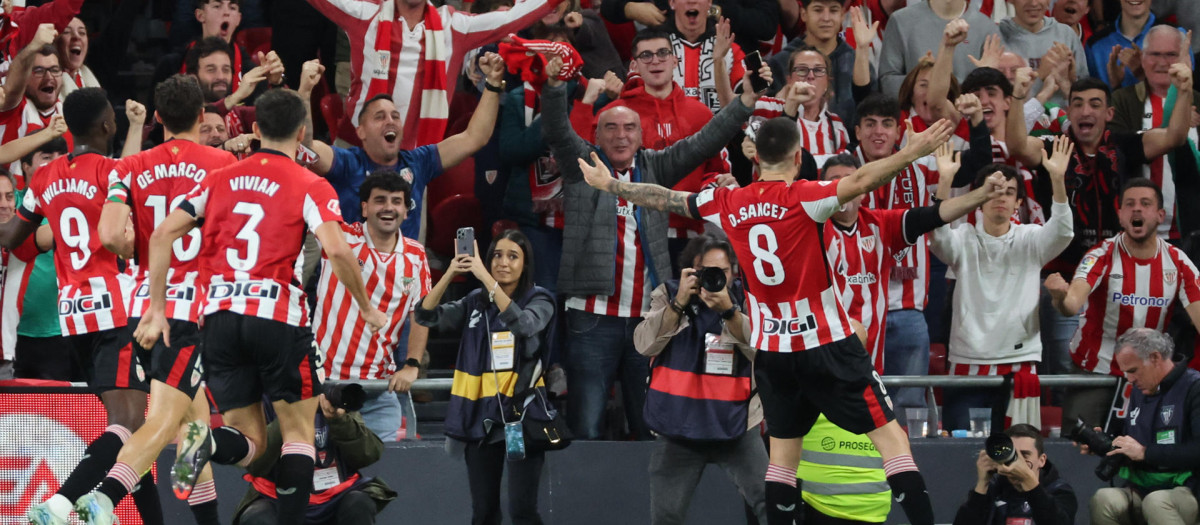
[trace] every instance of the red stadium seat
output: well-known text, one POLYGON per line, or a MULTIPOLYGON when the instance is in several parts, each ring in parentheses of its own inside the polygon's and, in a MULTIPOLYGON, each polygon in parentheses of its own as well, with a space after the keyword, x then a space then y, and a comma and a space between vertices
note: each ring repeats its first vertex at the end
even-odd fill
POLYGON ((235 43, 244 50, 249 53, 251 57, 256 57, 259 51, 266 52, 270 51, 272 35, 272 29, 269 27, 257 27, 255 28, 248 28, 240 30, 235 36, 235 43))
POLYGON ((430 210, 427 216, 426 237, 426 246, 431 252, 447 257, 453 257, 455 250, 455 234, 459 228, 472 227, 478 231, 482 227, 481 207, 475 196, 458 194, 444 199, 434 206, 431 201, 430 210))
POLYGON ((930 345, 930 353, 928 375, 946 375, 949 373, 948 366, 948 354, 945 344, 935 343, 930 345))
POLYGON ((474 196, 475 163, 473 157, 469 157, 462 162, 448 169, 428 184, 426 191, 427 209, 432 210, 438 206, 441 201, 455 195, 461 195, 474 196))
POLYGON ((519 230, 519 226, 516 222, 505 219, 504 219, 493 222, 491 229, 491 234, 493 239, 497 237, 502 233, 508 230, 519 230))
POLYGON ((622 61, 627 63, 631 60, 632 52, 631 44, 637 30, 632 22, 621 24, 613 24, 605 19, 604 23, 609 34, 612 42, 622 61))
POLYGON ((331 141, 336 140, 339 127, 339 123, 342 118, 344 111, 344 104, 341 95, 335 92, 324 95, 320 100, 320 110, 323 118, 329 130, 331 141))

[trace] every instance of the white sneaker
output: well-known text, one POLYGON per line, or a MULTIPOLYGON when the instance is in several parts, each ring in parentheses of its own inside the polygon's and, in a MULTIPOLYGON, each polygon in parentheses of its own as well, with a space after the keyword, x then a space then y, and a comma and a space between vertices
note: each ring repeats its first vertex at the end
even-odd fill
POLYGON ((76 502, 75 507, 77 513, 82 521, 88 525, 114 525, 117 521, 113 513, 113 504, 107 496, 101 493, 93 491, 83 496, 76 502))

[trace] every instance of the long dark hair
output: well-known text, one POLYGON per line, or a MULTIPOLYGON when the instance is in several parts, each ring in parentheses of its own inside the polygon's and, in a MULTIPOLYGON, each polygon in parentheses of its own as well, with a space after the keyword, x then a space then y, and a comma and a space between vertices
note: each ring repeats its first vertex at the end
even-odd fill
POLYGON ((493 255, 500 240, 508 240, 518 245, 523 255, 523 266, 514 295, 511 299, 516 301, 534 286, 533 278, 534 272, 534 263, 532 246, 529 240, 520 230, 510 229, 504 231, 494 238, 486 252, 488 271, 492 272, 493 255))

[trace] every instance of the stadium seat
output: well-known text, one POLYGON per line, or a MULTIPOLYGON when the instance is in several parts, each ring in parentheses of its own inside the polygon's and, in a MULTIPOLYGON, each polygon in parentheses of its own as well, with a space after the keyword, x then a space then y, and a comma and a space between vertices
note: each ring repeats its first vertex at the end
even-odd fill
POLYGON ((320 100, 320 110, 325 123, 329 129, 330 139, 331 142, 337 139, 339 127, 339 123, 344 113, 344 105, 343 100, 340 94, 335 92, 324 95, 320 100))
POLYGON ((519 225, 515 222, 507 219, 503 219, 494 222, 491 227, 491 235, 493 239, 497 237, 502 233, 508 230, 520 230, 519 225))
POLYGON ((271 45, 272 29, 269 27, 256 27, 239 30, 235 37, 235 43, 248 53, 252 58, 257 56, 257 52, 261 51, 265 53, 270 51, 271 45))
POLYGON ((611 38, 611 40, 619 56, 623 62, 627 63, 631 60, 632 52, 632 42, 637 30, 632 22, 621 24, 614 24, 604 19, 605 26, 611 38))
POLYGON ((436 208, 441 201, 455 195, 461 195, 474 196, 475 161, 473 157, 468 157, 457 165, 447 169, 428 184, 426 191, 426 202, 429 210, 436 208))
POLYGON ((441 200, 435 206, 430 200, 430 208, 427 216, 426 247, 434 253, 447 257, 453 257, 455 250, 455 234, 459 228, 468 227, 474 227, 478 231, 482 226, 481 210, 478 200, 472 195, 457 194, 441 200))
POLYGON ((935 343, 930 346, 929 368, 928 375, 948 375, 949 369, 947 349, 945 345, 940 343, 935 343))

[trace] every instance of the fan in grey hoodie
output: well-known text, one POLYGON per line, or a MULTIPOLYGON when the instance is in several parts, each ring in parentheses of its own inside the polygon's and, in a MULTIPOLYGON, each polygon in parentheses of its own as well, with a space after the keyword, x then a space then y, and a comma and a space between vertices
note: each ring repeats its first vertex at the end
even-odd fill
MULTIPOLYGON (((1088 76, 1087 57, 1079 37, 1073 29, 1044 14, 1048 4, 1048 0, 1011 0, 1015 11, 1013 17, 1001 21, 999 27, 1006 49, 1026 59, 1030 67, 1040 73, 1032 88, 1032 92, 1037 93, 1041 91, 1042 78, 1046 73, 1039 70, 1042 59, 1055 44, 1061 42, 1069 47, 1074 57, 1074 68, 1078 79, 1088 76)), ((1057 93, 1051 100, 1061 106, 1065 106, 1065 99, 1057 93)))
POLYGON ((996 25, 992 20, 975 9, 967 9, 967 0, 929 0, 910 5, 893 13, 883 36, 883 43, 879 61, 879 81, 882 94, 897 98, 902 83, 908 72, 915 67, 926 52, 936 53, 940 47, 944 28, 949 21, 960 17, 966 20, 970 27, 967 40, 956 48, 953 63, 954 76, 960 81, 976 67, 967 56, 982 57, 982 47, 987 36, 999 33, 996 25))

